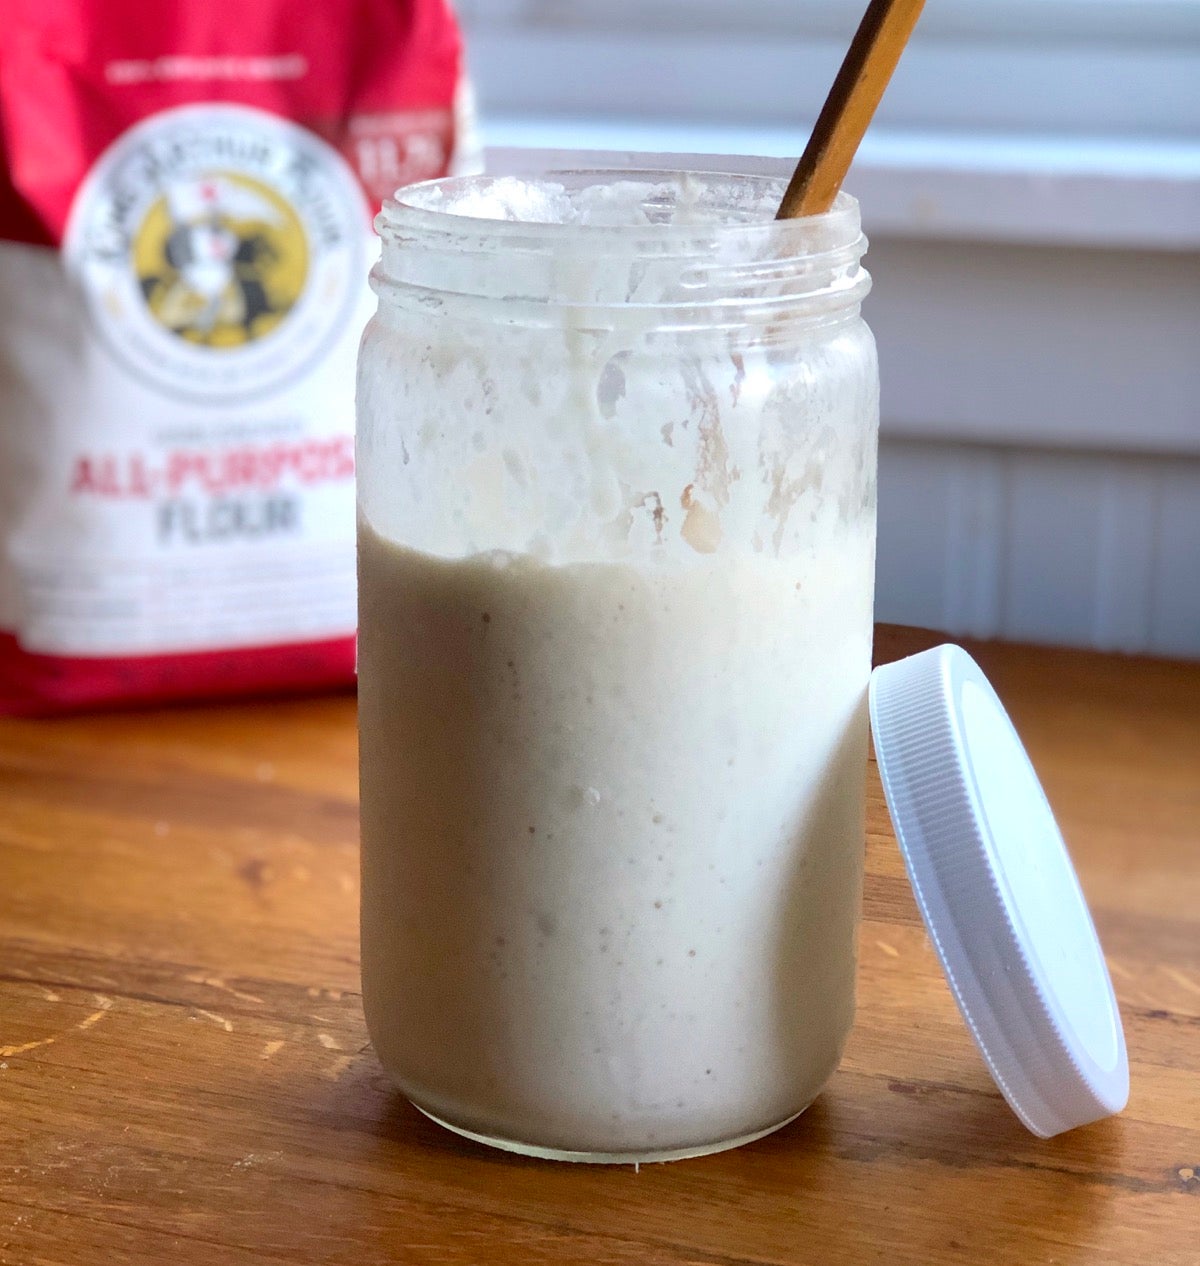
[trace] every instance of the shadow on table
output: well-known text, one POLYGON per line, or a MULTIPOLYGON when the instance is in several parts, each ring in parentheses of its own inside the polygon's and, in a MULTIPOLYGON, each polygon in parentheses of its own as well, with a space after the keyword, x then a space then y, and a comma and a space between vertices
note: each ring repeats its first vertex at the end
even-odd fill
POLYGON ((874 1132, 859 1106, 829 1095, 809 1111, 820 1130, 798 1135, 790 1127, 755 1145, 776 1199, 786 1190, 795 1202, 800 1224, 840 1225, 842 1254, 847 1262, 886 1261, 890 1266, 983 1263, 1023 1266, 1094 1262, 1098 1229, 1105 1221, 1110 1188, 1137 1182, 1121 1175, 1122 1123, 1114 1119, 1046 1141, 1026 1132, 998 1094, 950 1089, 944 1094, 914 1096, 903 1083, 890 1083, 890 1092, 909 1100, 908 1110, 874 1132))
MULTIPOLYGON (((665 1262, 711 1257, 785 1263, 816 1261, 853 1264, 880 1261, 895 1266, 985 1262, 1034 1266, 1087 1261, 1105 1218, 1106 1187, 1120 1184, 1121 1122, 1110 1121, 1048 1141, 1028 1135, 997 1094, 957 1089, 916 1097, 897 1082, 881 1092, 900 1106, 874 1134, 861 1094, 850 1095, 837 1084, 797 1121, 757 1143, 711 1157, 642 1167, 556 1164, 497 1151, 460 1137, 432 1122, 394 1091, 368 1051, 336 1086, 325 1086, 320 1115, 356 1123, 371 1173, 394 1175, 397 1195, 435 1197, 494 1224, 499 1235, 511 1220, 550 1229, 576 1246, 560 1260, 573 1260, 618 1239, 656 1247, 665 1262)), ((448 1246, 457 1241, 456 1219, 449 1218, 442 1233, 448 1246)), ((530 1261, 560 1261, 548 1243, 530 1261)))

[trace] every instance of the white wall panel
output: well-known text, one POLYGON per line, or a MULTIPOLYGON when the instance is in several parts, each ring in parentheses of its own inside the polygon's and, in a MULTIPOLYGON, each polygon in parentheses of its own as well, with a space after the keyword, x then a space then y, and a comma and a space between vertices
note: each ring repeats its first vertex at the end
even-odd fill
POLYGON ((1059 451, 885 438, 881 445, 877 611, 879 619, 945 629, 948 633, 1200 658, 1200 459, 1059 451))
POLYGON ((1154 580, 1151 611, 1152 647, 1164 654, 1200 657, 1200 470, 1183 462, 1163 472, 1160 492, 1157 545, 1152 565, 1154 580))

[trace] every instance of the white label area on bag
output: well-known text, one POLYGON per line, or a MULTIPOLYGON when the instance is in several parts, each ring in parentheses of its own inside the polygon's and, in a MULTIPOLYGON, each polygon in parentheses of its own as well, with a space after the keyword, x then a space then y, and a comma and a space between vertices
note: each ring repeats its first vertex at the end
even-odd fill
POLYGON ((353 380, 358 340, 373 305, 365 276, 375 248, 365 197, 345 160, 316 136, 282 119, 243 107, 200 105, 162 112, 130 129, 100 157, 76 195, 61 255, 47 248, 0 243, 0 389, 7 406, 0 424, 0 625, 30 651, 64 655, 119 656, 306 642, 350 635, 354 629, 353 380))

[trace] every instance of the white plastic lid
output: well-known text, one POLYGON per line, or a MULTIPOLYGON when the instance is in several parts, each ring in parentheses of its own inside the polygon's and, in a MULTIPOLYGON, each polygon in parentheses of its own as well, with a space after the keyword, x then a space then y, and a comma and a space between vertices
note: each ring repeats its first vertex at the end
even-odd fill
POLYGON ((1034 1134, 1048 1137, 1120 1111, 1128 1100, 1129 1074, 1125 1039, 1110 978, 1089 912, 1060 832, 1031 763, 1001 703, 978 665, 959 647, 946 645, 876 669, 870 683, 870 710, 877 760, 889 810, 921 913, 960 1010, 996 1082, 1015 1113, 1034 1134))

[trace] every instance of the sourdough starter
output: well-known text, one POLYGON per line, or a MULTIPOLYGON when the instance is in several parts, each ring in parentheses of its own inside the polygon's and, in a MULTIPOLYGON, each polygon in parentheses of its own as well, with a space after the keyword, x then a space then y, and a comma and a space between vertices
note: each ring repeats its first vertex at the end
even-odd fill
MULTIPOLYGON (((861 856, 874 545, 873 468, 873 394, 838 372, 837 333, 813 332, 804 375, 767 387, 768 360, 717 354, 709 368, 642 372, 629 332, 587 342, 570 331, 537 333, 536 357, 498 332, 493 366, 468 372, 446 348, 464 329, 420 334, 398 317, 369 333, 363 361, 393 366, 409 355, 401 397, 425 402, 415 413, 360 437, 359 640, 363 870, 363 995, 371 1036, 382 1061, 416 1105, 448 1124, 496 1142, 578 1158, 643 1158, 710 1150, 773 1128, 806 1107, 833 1071, 852 1018, 861 856), (501 419, 482 411, 492 372, 501 419), (835 384, 813 395, 814 366, 835 384), (620 391, 609 390, 615 356, 621 367, 620 391), (809 412, 781 439, 795 408, 809 412)), ((359 411, 387 420, 393 386, 363 373, 359 411)))

